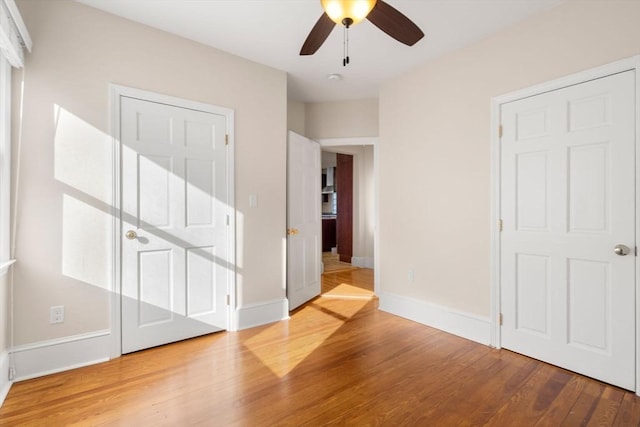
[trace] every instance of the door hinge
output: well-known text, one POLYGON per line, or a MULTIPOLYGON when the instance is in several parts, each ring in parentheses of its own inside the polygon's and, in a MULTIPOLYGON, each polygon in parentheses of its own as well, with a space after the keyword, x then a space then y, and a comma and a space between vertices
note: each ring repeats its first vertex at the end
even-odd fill
POLYGON ((501 313, 499 313, 498 318, 499 325, 502 326, 503 324, 503 314, 501 313))
POLYGON ((499 124, 498 133, 499 138, 502 138, 503 134, 503 127, 504 126, 500 125, 499 124))
POLYGON ((225 134, 225 145, 228 145, 229 143, 229 135, 227 134, 225 134))
POLYGON ((228 293, 226 296, 226 305, 229 306, 230 304, 230 296, 228 293))
POLYGON ((226 218, 226 225, 229 226, 230 224, 230 217, 227 213, 226 218))
POLYGON ((635 246, 634 251, 636 258, 638 255, 638 248, 639 247, 635 246))
POLYGON ((498 221, 498 226, 499 232, 502 232, 503 230, 503 221, 504 220, 500 219, 498 221))

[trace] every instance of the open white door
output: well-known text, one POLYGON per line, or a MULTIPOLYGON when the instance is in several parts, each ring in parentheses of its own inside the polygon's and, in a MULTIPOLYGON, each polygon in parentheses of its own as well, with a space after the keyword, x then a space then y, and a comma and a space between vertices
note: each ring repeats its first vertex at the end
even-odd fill
POLYGON ((635 181, 635 72, 628 71, 501 105, 501 121, 504 131, 501 142, 502 160, 502 218, 505 226, 501 236, 501 309, 504 316, 501 346, 627 389, 635 390, 635 200, 636 196, 635 181))
POLYGON ((227 149, 225 145, 226 116, 122 96, 120 100, 120 115, 122 210, 122 291, 121 296, 122 352, 126 353, 217 331, 227 328, 227 287, 230 279, 228 246, 230 233, 227 223, 228 207, 227 149))
POLYGON ((290 311, 320 294, 321 290, 321 169, 321 152, 319 144, 295 133, 289 131, 288 146, 287 204, 287 291, 290 311))

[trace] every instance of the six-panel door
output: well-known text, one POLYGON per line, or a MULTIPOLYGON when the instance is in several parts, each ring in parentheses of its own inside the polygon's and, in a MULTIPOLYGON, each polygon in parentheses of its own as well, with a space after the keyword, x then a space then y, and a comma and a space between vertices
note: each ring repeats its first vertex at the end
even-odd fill
POLYGON ((289 132, 288 144, 287 211, 287 293, 290 311, 320 294, 321 290, 321 230, 321 152, 319 144, 293 132, 289 132))
POLYGON ((227 328, 226 293, 229 271, 227 248, 229 236, 227 221, 227 160, 225 144, 226 118, 220 115, 121 96, 122 210, 122 344, 124 353, 197 336, 227 328))
POLYGON ((505 226, 501 236, 501 310, 503 314, 502 346, 628 389, 635 389, 635 260, 633 254, 622 256, 614 252, 616 245, 635 246, 635 74, 629 71, 505 104, 500 113, 504 132, 501 142, 501 217, 505 226))

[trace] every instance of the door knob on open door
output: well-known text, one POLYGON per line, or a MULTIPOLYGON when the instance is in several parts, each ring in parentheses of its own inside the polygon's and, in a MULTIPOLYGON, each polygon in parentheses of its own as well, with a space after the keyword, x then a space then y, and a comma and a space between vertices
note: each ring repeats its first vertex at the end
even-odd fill
POLYGON ((137 234, 134 230, 130 230, 126 232, 125 237, 130 240, 136 239, 137 235, 137 234))
POLYGON ((619 244, 614 247, 614 253, 617 255, 621 256, 625 256, 629 254, 630 252, 630 248, 625 245, 619 244))

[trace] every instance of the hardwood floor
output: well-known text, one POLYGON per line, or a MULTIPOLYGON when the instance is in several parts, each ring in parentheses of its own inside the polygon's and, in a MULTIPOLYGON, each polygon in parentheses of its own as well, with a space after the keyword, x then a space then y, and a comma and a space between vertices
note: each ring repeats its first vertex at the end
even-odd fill
POLYGON ((333 254, 329 252, 323 252, 322 257, 324 268, 324 273, 332 273, 345 271, 358 269, 360 267, 353 267, 352 264, 340 261, 338 254, 333 254))
POLYGON ((640 422, 640 399, 633 394, 508 351, 494 349, 376 310, 376 299, 344 299, 320 297, 296 310, 290 320, 234 333, 220 333, 135 353, 101 364, 14 384, 0 412, 0 425, 60 426, 64 425, 179 426, 322 426, 328 425, 381 426, 637 426, 640 422))
POLYGON ((359 298, 370 299, 375 297, 373 286, 373 270, 369 269, 356 268, 333 273, 327 273, 323 274, 321 292, 324 297, 343 298, 359 298))

